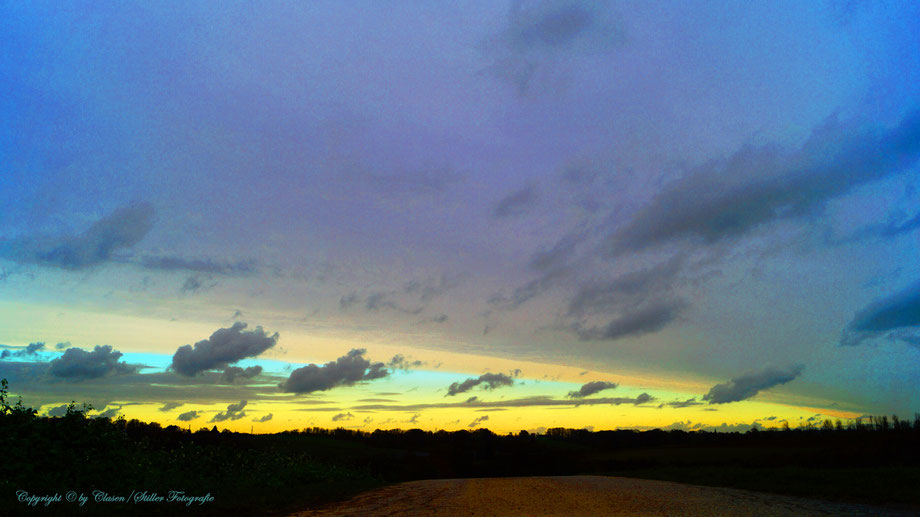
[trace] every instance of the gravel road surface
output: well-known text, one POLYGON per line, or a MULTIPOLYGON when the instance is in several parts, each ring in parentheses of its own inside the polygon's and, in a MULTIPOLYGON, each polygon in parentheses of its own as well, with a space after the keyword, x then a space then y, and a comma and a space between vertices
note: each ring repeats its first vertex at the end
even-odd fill
POLYGON ((299 517, 332 515, 355 516, 502 516, 506 515, 539 516, 776 516, 916 515, 885 508, 837 503, 733 489, 698 486, 670 482, 616 477, 588 476, 566 476, 562 477, 536 477, 430 480, 407 482, 360 494, 350 500, 314 510, 292 514, 299 517))

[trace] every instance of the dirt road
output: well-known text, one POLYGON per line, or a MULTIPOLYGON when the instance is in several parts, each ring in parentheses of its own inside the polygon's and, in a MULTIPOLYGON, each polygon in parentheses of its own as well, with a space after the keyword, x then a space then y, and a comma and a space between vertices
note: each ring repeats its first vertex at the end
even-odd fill
POLYGON ((571 476, 567 477, 543 477, 430 480, 403 483, 362 494, 348 501, 320 509, 293 514, 299 517, 335 515, 388 516, 414 515, 423 516, 501 516, 506 515, 539 516, 751 516, 911 515, 883 508, 835 503, 732 489, 697 486, 668 482, 627 478, 592 476, 571 476))

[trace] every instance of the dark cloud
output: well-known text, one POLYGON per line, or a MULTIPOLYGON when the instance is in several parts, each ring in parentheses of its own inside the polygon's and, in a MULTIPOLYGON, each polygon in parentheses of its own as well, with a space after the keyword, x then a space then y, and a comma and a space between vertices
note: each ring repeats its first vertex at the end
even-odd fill
POLYGON ((224 369, 219 380, 219 383, 226 384, 233 384, 238 379, 250 379, 258 375, 262 372, 262 367, 257 365, 245 368, 234 366, 229 366, 224 369))
POLYGON ((166 402, 163 406, 159 408, 159 411, 166 412, 167 412, 182 406, 185 403, 177 402, 166 402))
POLYGON ((659 405, 659 409, 666 407, 677 408, 683 408, 695 406, 705 404, 696 400, 695 398, 691 398, 681 401, 682 400, 677 400, 663 403, 659 405))
POLYGON ((581 339, 614 339, 653 332, 661 329, 677 318, 688 304, 675 296, 673 290, 684 262, 683 255, 677 255, 669 260, 652 267, 624 274, 610 280, 582 284, 567 306, 566 317, 577 320, 570 325, 581 339), (597 322, 606 320, 606 324, 597 322))
POLYGON ((272 412, 267 414, 259 418, 254 419, 251 421, 258 423, 263 423, 272 420, 273 416, 272 412))
POLYGON ((227 411, 217 413, 209 422, 220 422, 228 420, 238 420, 245 417, 246 413, 243 410, 247 404, 247 400, 242 400, 236 404, 229 404, 227 407, 227 411))
POLYGON ((415 280, 407 282, 403 287, 405 293, 417 295, 420 301, 425 302, 437 297, 458 286, 463 275, 453 276, 443 274, 437 278, 430 278, 423 280, 415 280))
POLYGON ((833 119, 818 128, 801 148, 793 152, 785 152, 775 147, 758 148, 746 147, 727 159, 712 162, 669 184, 660 192, 624 226, 611 233, 607 242, 609 251, 614 255, 648 249, 670 241, 685 239, 706 244, 741 238, 762 226, 781 219, 810 217, 820 214, 828 200, 845 194, 859 186, 905 170, 920 158, 920 111, 913 111, 895 128, 881 130, 848 127, 833 119))
POLYGON ((22 353, 25 355, 35 355, 39 352, 45 349, 45 343, 41 342, 36 342, 34 343, 30 343, 22 353))
POLYGON ((229 275, 245 275, 254 273, 257 269, 255 260, 241 261, 218 261, 210 258, 202 259, 191 259, 175 256, 145 256, 140 260, 140 265, 147 269, 166 271, 185 271, 197 273, 229 275))
POLYGON ((447 396, 451 396, 468 391, 473 388, 482 384, 484 389, 490 390, 505 386, 512 386, 514 382, 512 377, 501 373, 486 373, 477 378, 470 378, 460 383, 454 382, 448 388, 447 396))
POLYGON ((329 362, 322 366, 312 364, 296 369, 291 373, 290 377, 279 385, 282 391, 302 394, 317 391, 324 391, 340 386, 351 386, 358 382, 372 380, 385 377, 390 373, 382 362, 372 363, 364 357, 366 350, 362 349, 352 349, 347 355, 340 357, 335 361, 329 362))
POLYGON ((569 392, 567 396, 570 398, 583 398, 602 391, 616 388, 618 385, 615 383, 603 381, 594 381, 583 384, 580 389, 576 391, 569 392))
POLYGON ((519 215, 528 209, 536 202, 537 196, 537 192, 535 186, 528 186, 509 194, 500 200, 496 205, 492 213, 493 217, 500 218, 515 215, 519 215))
POLYGON ((804 369, 804 365, 795 365, 784 369, 773 367, 769 367, 759 372, 751 372, 732 379, 728 382, 713 386, 703 398, 711 404, 721 404, 739 401, 751 398, 761 391, 779 385, 787 383, 800 376, 804 369))
POLYGON ((574 253, 579 240, 575 235, 566 235, 554 244, 551 248, 539 250, 533 254, 529 262, 528 266, 532 269, 539 271, 545 271, 556 270, 565 267, 569 259, 574 253))
POLYGON ((259 326, 251 331, 245 331, 247 324, 243 322, 235 322, 232 327, 218 329, 208 339, 197 342, 194 346, 186 345, 178 348, 173 357, 170 368, 181 375, 192 376, 206 370, 225 367, 244 358, 257 356, 275 345, 279 337, 278 333, 269 335, 259 326))
POLYGON ((34 263, 74 270, 89 268, 111 260, 115 252, 132 247, 145 237, 154 224, 154 207, 148 203, 136 203, 128 206, 119 208, 92 224, 87 230, 80 234, 53 238, 26 238, 6 244, 5 254, 14 260, 25 263, 34 263))
POLYGON ((423 362, 419 360, 410 361, 405 358, 402 354, 396 354, 386 365, 387 367, 394 370, 401 370, 405 371, 422 366, 423 362))
POLYGON ((681 311, 688 305, 680 300, 666 300, 655 302, 649 305, 628 310, 620 313, 605 325, 600 327, 596 326, 587 327, 579 323, 572 325, 580 339, 586 340, 599 339, 613 340, 628 336, 635 336, 653 332, 660 330, 676 319, 681 311))
POLYGON ((515 288, 509 297, 502 292, 498 293, 490 297, 488 301, 489 305, 496 309, 509 311, 514 310, 535 297, 553 288, 562 280, 569 276, 569 270, 566 268, 558 268, 545 271, 542 275, 522 286, 515 288))
POLYGON ((198 410, 189 411, 181 414, 177 417, 177 420, 185 422, 191 421, 201 417, 201 415, 198 410))
POLYGON ((629 401, 629 399, 621 399, 625 401, 621 403, 630 403, 636 405, 642 404, 656 400, 652 396, 647 393, 641 393, 633 401, 629 401))
POLYGON ((45 343, 41 342, 33 342, 22 349, 17 351, 3 350, 0 354, 0 359, 3 359, 11 357, 37 357, 41 351, 45 351, 45 343))
POLYGON ((568 316, 579 316, 595 313, 607 313, 638 305, 653 296, 661 297, 663 293, 669 292, 677 277, 683 262, 682 257, 677 257, 649 268, 624 274, 611 280, 582 285, 568 305, 567 312, 568 316))
POLYGON ((879 337, 886 333, 892 338, 914 344, 919 334, 911 332, 912 327, 920 327, 920 282, 916 282, 904 289, 871 304, 856 314, 844 331, 840 344, 850 346, 858 345, 867 339, 879 337))
POLYGON ((63 350, 71 347, 71 343, 69 342, 60 342, 55 345, 56 350, 63 350))
POLYGON ((376 292, 368 295, 365 301, 365 308, 367 311, 376 312, 383 309, 387 309, 408 314, 418 314, 423 310, 421 307, 411 308, 404 307, 391 298, 397 293, 393 292, 376 292))
POLYGON ((357 293, 354 291, 340 298, 339 305, 341 310, 346 310, 357 304, 361 301, 357 293))
POLYGON ((73 380, 93 379, 103 377, 110 374, 121 374, 132 373, 136 371, 136 367, 118 361, 123 354, 108 345, 96 346, 91 353, 78 348, 68 348, 63 355, 51 361, 48 368, 48 373, 53 376, 73 380))
POLYGON ((119 413, 121 409, 120 407, 114 407, 106 410, 102 412, 97 415, 98 418, 115 418, 119 413))
POLYGON ((487 415, 483 415, 485 416, 478 417, 471 422, 468 426, 470 428, 474 428, 480 425, 481 423, 489 420, 489 416, 487 415))
POLYGON ((498 79, 509 82, 521 96, 531 91, 535 78, 544 76, 551 63, 567 56, 577 48, 584 50, 593 47, 603 48, 623 40, 622 28, 602 15, 610 13, 597 2, 593 3, 552 0, 514 2, 509 13, 507 25, 498 36, 483 47, 492 63, 485 70, 498 79))
POLYGON ((340 413, 333 416, 332 419, 333 422, 342 421, 352 420, 355 416, 351 413, 349 412, 347 413, 340 413))
POLYGON ((626 404, 639 405, 654 401, 655 398, 645 392, 635 397, 590 398, 574 400, 570 399, 555 399, 550 396, 537 396, 518 399, 491 401, 476 401, 444 403, 432 403, 401 405, 373 404, 352 407, 351 410, 409 411, 420 411, 431 409, 470 408, 475 409, 498 408, 535 407, 554 407, 558 406, 573 407, 584 405, 621 405, 626 404))
POLYGON ((50 417, 61 417, 66 415, 68 406, 67 404, 59 406, 50 409, 45 413, 50 417))
POLYGON ((365 308, 369 311, 378 311, 383 308, 397 309, 396 303, 391 300, 387 300, 389 294, 381 292, 377 292, 369 294, 365 302, 365 308))
POLYGON ((347 310, 363 301, 365 310, 369 312, 379 312, 383 310, 390 310, 407 314, 418 314, 422 312, 423 307, 410 308, 403 306, 394 299, 398 291, 381 291, 369 293, 365 299, 359 296, 357 292, 353 292, 341 297, 339 302, 340 310, 347 310))
POLYGON ((180 288, 181 292, 186 294, 193 293, 210 289, 216 286, 218 283, 213 281, 207 276, 196 275, 188 276, 180 288))

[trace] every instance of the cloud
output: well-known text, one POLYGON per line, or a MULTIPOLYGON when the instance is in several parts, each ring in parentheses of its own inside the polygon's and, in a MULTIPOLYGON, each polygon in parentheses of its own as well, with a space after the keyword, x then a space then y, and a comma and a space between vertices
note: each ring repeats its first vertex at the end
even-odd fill
POLYGON ((234 366, 225 367, 218 382, 224 384, 233 384, 238 379, 250 379, 258 375, 262 372, 262 367, 257 365, 245 368, 234 366))
POLYGON ((533 254, 528 264, 531 269, 538 271, 548 271, 560 269, 566 266, 569 259, 574 253, 579 240, 576 236, 571 234, 565 236, 555 243, 552 248, 539 250, 533 254))
POLYGON ((145 237, 154 224, 154 207, 148 203, 135 203, 115 210, 110 214, 96 221, 84 233, 53 238, 26 238, 8 243, 2 253, 19 262, 32 263, 72 270, 78 270, 92 267, 111 260, 115 252, 132 247, 145 237))
POLYGON ((734 402, 749 399, 761 391, 779 385, 787 383, 800 376, 804 369, 804 365, 795 365, 784 369, 773 367, 769 367, 759 372, 751 372, 732 379, 728 382, 713 386, 703 398, 711 404, 720 404, 734 402))
POLYGON ((193 410, 180 414, 177 418, 177 420, 185 422, 191 421, 201 417, 201 415, 198 410, 193 410))
POLYGON ((55 349, 59 350, 63 350, 67 348, 70 348, 71 346, 70 342, 60 342, 55 345, 55 349))
POLYGON ((608 251, 614 255, 645 250, 674 240, 687 240, 707 245, 741 238, 767 224, 783 219, 812 217, 821 213, 827 201, 847 193, 859 186, 905 170, 920 158, 920 110, 915 110, 905 117, 897 127, 883 130, 849 127, 832 118, 814 130, 810 138, 800 149, 790 152, 774 147, 755 148, 746 147, 725 160, 714 161, 669 184, 626 224, 610 234, 607 240, 608 251))
POLYGON ((425 363, 419 360, 409 361, 401 354, 396 354, 386 365, 390 369, 407 371, 421 366, 425 363))
POLYGON ((858 312, 844 331, 840 344, 847 346, 853 346, 861 344, 865 340, 881 336, 887 332, 896 331, 888 335, 892 338, 899 339, 915 345, 917 335, 907 331, 912 327, 920 327, 920 282, 916 282, 904 289, 871 304, 858 312))
POLYGON ((258 423, 263 423, 272 420, 273 416, 272 412, 267 414, 259 418, 255 418, 251 421, 258 423))
POLYGON ((362 349, 352 349, 347 355, 340 357, 335 361, 329 362, 322 366, 312 364, 298 368, 291 372, 291 376, 279 385, 282 391, 302 394, 317 391, 324 391, 340 386, 351 386, 358 382, 372 380, 385 377, 390 373, 382 362, 372 363, 364 357, 366 350, 362 349))
POLYGON ((110 374, 125 374, 135 372, 136 367, 120 362, 121 352, 113 350, 110 345, 96 346, 91 353, 78 348, 68 348, 63 355, 51 361, 48 368, 48 373, 56 377, 75 380, 92 379, 103 377, 110 374))
POLYGON ((660 410, 660 408, 668 407, 675 408, 683 408, 695 406, 705 404, 702 402, 696 401, 695 397, 681 401, 677 400, 663 403, 658 406, 660 410))
POLYGON ((167 412, 182 406, 185 403, 177 402, 166 402, 163 406, 159 408, 159 411, 166 412, 167 412))
POLYGON ((537 196, 537 192, 535 186, 528 186, 509 194, 500 200, 495 207, 492 214, 494 218, 500 218, 518 215, 522 213, 535 203, 537 196))
POLYGON ((333 416, 332 419, 333 422, 350 420, 354 418, 354 415, 349 412, 347 413, 340 413, 333 416))
POLYGON ((47 416, 52 417, 61 417, 66 415, 67 411, 68 405, 64 405, 58 406, 50 409, 46 412, 47 416))
POLYGON ((219 261, 210 258, 200 259, 191 259, 175 256, 146 256, 141 259, 140 264, 143 268, 164 271, 187 271, 196 273, 230 275, 247 275, 255 272, 257 263, 253 260, 231 262, 219 261))
POLYGON ((419 314, 424 309, 420 307, 410 309, 401 305, 397 302, 393 300, 393 296, 397 294, 397 291, 379 292, 373 292, 368 294, 366 298, 362 298, 358 293, 354 291, 341 297, 339 302, 340 310, 344 311, 347 310, 363 301, 365 310, 369 312, 378 312, 382 310, 391 310, 407 314, 419 314))
POLYGON ((243 410, 247 404, 247 400, 242 400, 236 404, 228 404, 226 412, 218 412, 209 422, 220 422, 228 420, 238 420, 246 416, 246 414, 243 410))
POLYGON ((471 422, 468 426, 470 428, 474 428, 478 426, 483 422, 489 420, 489 416, 487 415, 483 415, 485 416, 478 417, 471 422))
POLYGON ((601 381, 594 381, 583 384, 579 390, 570 392, 567 394, 568 398, 583 398, 605 390, 613 389, 617 387, 616 383, 601 381))
POLYGON ((660 330, 676 319, 681 311, 688 305, 680 300, 666 300, 655 302, 649 305, 623 311, 602 327, 595 326, 587 327, 580 323, 575 323, 573 327, 580 339, 587 340, 600 339, 613 340, 628 336, 636 336, 660 330))
POLYGON ((469 378, 460 383, 454 382, 448 387, 447 396, 451 396, 468 391, 474 387, 484 383, 483 389, 490 390, 505 386, 512 386, 514 382, 511 376, 500 373, 486 373, 477 378, 469 378))
POLYGON ((498 79, 510 83, 520 96, 531 92, 535 78, 544 77, 554 62, 568 56, 574 51, 608 47, 623 41, 623 29, 610 18, 609 10, 602 6, 602 2, 590 3, 553 0, 524 2, 514 2, 508 16, 508 23, 498 35, 484 45, 484 49, 491 62, 485 70, 498 79))
POLYGON ((248 324, 242 322, 235 322, 232 327, 218 329, 208 339, 197 342, 194 346, 186 345, 178 348, 173 357, 170 368, 180 374, 187 376, 193 376, 203 371, 223 367, 245 358, 257 356, 275 345, 279 337, 279 333, 269 335, 259 326, 251 331, 244 331, 248 324))
POLYGON ((45 342, 35 342, 29 344, 23 349, 13 352, 9 350, 3 350, 0 354, 0 359, 3 359, 11 357, 37 357, 41 351, 45 350, 45 342))
POLYGON ((555 407, 559 406, 570 407, 585 405, 621 405, 625 404, 638 405, 657 400, 646 392, 634 397, 590 398, 576 400, 566 399, 555 399, 549 396, 537 396, 518 399, 491 401, 475 401, 443 403, 431 403, 400 405, 374 404, 355 406, 350 409, 357 410, 406 411, 421 411, 429 409, 442 409, 465 408, 477 409, 496 408, 541 407, 555 407))
POLYGON ((195 293, 208 290, 218 285, 218 283, 214 281, 213 282, 209 276, 203 276, 197 274, 187 277, 180 289, 181 292, 186 294, 195 293))
MULTIPOLYGON (((489 305, 497 309, 508 311, 516 309, 528 301, 552 288, 569 275, 569 268, 556 268, 545 271, 537 278, 520 287, 515 288, 510 296, 505 296, 502 291, 490 297, 488 301, 489 305)), ((488 332, 484 330, 484 335, 488 332)))
POLYGON ((437 297, 458 286, 463 275, 453 276, 443 274, 438 278, 429 278, 420 281, 416 280, 410 281, 404 284, 403 289, 405 293, 417 295, 420 301, 425 302, 437 297))
POLYGON ((97 415, 97 418, 113 418, 117 416, 121 409, 120 407, 114 407, 106 410, 97 415))
POLYGON ((659 296, 670 291, 683 263, 682 257, 678 256, 667 261, 649 268, 624 274, 612 280, 583 284, 568 305, 567 312, 568 316, 582 316, 586 314, 606 313, 636 306, 654 296, 659 296))
POLYGON ((575 320, 570 326, 581 339, 606 339, 610 340, 653 332, 660 330, 676 319, 688 304, 674 294, 673 290, 684 261, 683 255, 676 255, 667 261, 648 268, 623 274, 613 279, 582 284, 569 302, 565 317, 575 320), (607 322, 598 325, 599 320, 607 322))

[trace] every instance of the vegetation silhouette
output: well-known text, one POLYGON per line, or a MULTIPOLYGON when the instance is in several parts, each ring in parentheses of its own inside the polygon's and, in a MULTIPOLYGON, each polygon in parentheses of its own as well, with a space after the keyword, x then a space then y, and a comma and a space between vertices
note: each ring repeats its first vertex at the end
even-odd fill
POLYGON ((379 485, 415 479, 588 474, 621 475, 750 489, 852 502, 901 505, 912 510, 920 508, 920 413, 911 421, 887 416, 804 424, 796 428, 727 433, 650 430, 595 431, 554 428, 539 436, 526 431, 500 436, 484 428, 470 431, 377 430, 372 432, 315 427, 272 434, 256 435, 204 427, 193 433, 190 429, 131 420, 87 417, 90 406, 71 403, 62 417, 42 417, 19 401, 10 406, 6 379, 0 385, 0 434, 5 444, 0 470, 0 515, 44 513, 64 515, 136 515, 169 514, 222 515, 230 511, 247 515, 279 515, 335 501, 379 485), (174 489, 192 496, 212 495, 213 502, 186 506, 179 503, 129 502, 94 502, 92 494, 97 489, 118 497, 145 491, 162 496, 174 489), (37 495, 83 493, 91 499, 76 513, 76 504, 64 501, 28 508, 16 498, 18 490, 37 495))

